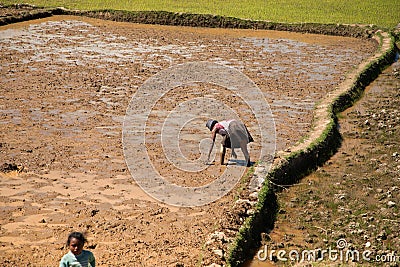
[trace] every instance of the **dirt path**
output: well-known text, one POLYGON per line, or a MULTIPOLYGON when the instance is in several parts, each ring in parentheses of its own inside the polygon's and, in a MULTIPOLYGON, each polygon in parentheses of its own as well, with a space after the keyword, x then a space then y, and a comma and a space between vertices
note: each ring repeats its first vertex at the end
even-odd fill
MULTIPOLYGON (((325 257, 320 266, 344 264, 349 265, 353 256, 356 258, 354 264, 361 263, 366 266, 398 266, 400 259, 398 255, 400 250, 399 235, 399 207, 400 199, 399 188, 400 166, 400 135, 399 104, 400 82, 399 77, 400 63, 396 62, 367 87, 364 97, 352 107, 340 115, 340 125, 344 140, 340 149, 325 165, 293 187, 279 194, 280 210, 275 229, 264 240, 263 250, 284 250, 288 253, 292 250, 300 251, 331 248, 336 250, 337 261, 330 260, 327 254, 318 257, 325 257), (354 254, 345 255, 348 251, 359 252, 359 257, 354 254), (370 253, 367 258, 363 259, 362 252, 370 253), (340 250, 344 256, 340 258, 340 250)), ((256 258, 251 266, 270 266, 271 260, 260 261, 256 258)), ((278 265, 283 265, 274 254, 273 261, 278 265)))
MULTIPOLYGON (((87 232, 90 248, 95 254, 99 265, 130 266, 186 266, 205 265, 223 260, 212 253, 214 247, 204 245, 214 231, 229 226, 231 231, 226 230, 226 240, 233 237, 240 221, 226 221, 226 215, 232 208, 238 190, 208 205, 192 208, 183 208, 168 206, 155 201, 140 189, 126 169, 121 140, 122 123, 130 99, 143 82, 164 68, 189 61, 208 61, 235 67, 244 73, 258 85, 271 106, 277 129, 277 149, 282 150, 298 141, 310 128, 314 104, 341 82, 352 68, 375 51, 376 43, 357 39, 261 31, 247 31, 181 28, 115 23, 75 17, 56 17, 0 28, 0 62, 0 163, 5 173, 1 174, 0 187, 0 261, 3 266, 21 266, 30 263, 36 266, 55 266, 66 251, 63 245, 67 234, 74 229, 87 232), (22 172, 10 171, 17 165, 22 172)), ((255 119, 240 109, 241 105, 216 89, 193 85, 181 88, 158 103, 154 110, 172 110, 185 94, 189 99, 214 93, 216 99, 225 99, 242 116, 247 116, 247 123, 256 140, 260 136, 255 119)), ((161 147, 156 144, 148 149, 158 170, 175 182, 190 186, 206 183, 223 171, 227 167, 214 165, 202 172, 180 172, 156 157, 161 147)), ((199 120, 193 134, 202 138, 209 137, 203 121, 199 120)), ((255 142, 252 148, 252 156, 256 161, 259 145, 255 142)), ((153 132, 150 137, 156 137, 158 133, 153 132)), ((197 158, 197 154, 187 156, 197 158)))

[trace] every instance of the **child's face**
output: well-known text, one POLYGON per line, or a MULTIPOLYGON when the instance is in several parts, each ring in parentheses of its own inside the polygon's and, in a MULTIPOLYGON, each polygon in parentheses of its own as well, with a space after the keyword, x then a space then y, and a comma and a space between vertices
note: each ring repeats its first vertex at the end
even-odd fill
POLYGON ((75 238, 71 238, 69 246, 70 251, 75 255, 80 255, 83 249, 84 244, 82 242, 75 238))

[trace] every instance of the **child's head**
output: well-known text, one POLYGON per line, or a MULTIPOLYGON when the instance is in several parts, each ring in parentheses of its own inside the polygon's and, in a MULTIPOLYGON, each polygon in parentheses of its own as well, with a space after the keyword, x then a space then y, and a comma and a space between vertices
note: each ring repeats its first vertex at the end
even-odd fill
POLYGON ((75 255, 77 255, 81 254, 84 245, 87 241, 85 237, 82 233, 78 232, 73 232, 68 236, 67 245, 72 253, 75 255))

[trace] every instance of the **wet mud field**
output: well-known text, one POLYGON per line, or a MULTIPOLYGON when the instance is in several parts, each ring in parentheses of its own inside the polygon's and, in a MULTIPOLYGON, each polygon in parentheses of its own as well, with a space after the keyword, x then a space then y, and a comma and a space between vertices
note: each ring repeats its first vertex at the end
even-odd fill
MULTIPOLYGON (((74 230, 86 232, 89 242, 86 246, 95 254, 98 265, 129 266, 204 266, 213 263, 223 264, 224 251, 215 250, 235 236, 241 220, 233 211, 234 202, 240 192, 240 184, 227 195, 209 204, 191 208, 170 206, 159 202, 147 195, 135 182, 128 170, 123 153, 122 130, 125 113, 132 97, 145 81, 166 68, 188 62, 204 61, 233 67, 248 76, 260 89, 271 108, 276 128, 276 150, 285 150, 306 135, 311 126, 315 104, 345 79, 347 73, 376 50, 377 45, 374 41, 349 38, 267 31, 212 29, 131 24, 68 16, 58 16, 0 27, 0 164, 2 169, 0 184, 0 261, 3 266, 55 266, 67 251, 64 245, 68 233, 74 230), (224 232, 223 236, 211 235, 216 231, 224 232)), ((191 84, 173 89, 155 104, 148 125, 164 123, 159 111, 171 111, 180 103, 196 98, 208 97, 219 100, 231 108, 246 123, 255 140, 250 147, 251 159, 257 162, 261 145, 256 141, 260 139, 259 123, 243 102, 236 99, 228 89, 200 84, 191 84)), ((154 168, 171 182, 187 186, 196 186, 208 183, 224 172, 227 167, 214 164, 199 172, 186 172, 174 167, 163 155, 162 144, 158 141, 159 131, 146 132, 146 137, 155 141, 146 147, 154 168)), ((186 133, 182 151, 186 157, 193 160, 199 158, 198 143, 210 135, 204 125, 207 117, 225 113, 217 109, 212 111, 205 109, 181 131, 186 133)))

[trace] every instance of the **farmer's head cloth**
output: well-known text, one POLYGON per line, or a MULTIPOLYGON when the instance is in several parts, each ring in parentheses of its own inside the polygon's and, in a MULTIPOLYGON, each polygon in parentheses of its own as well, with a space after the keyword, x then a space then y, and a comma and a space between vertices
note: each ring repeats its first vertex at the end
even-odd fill
POLYGON ((207 129, 208 127, 211 132, 216 123, 218 123, 218 121, 211 119, 207 121, 206 125, 207 129))

